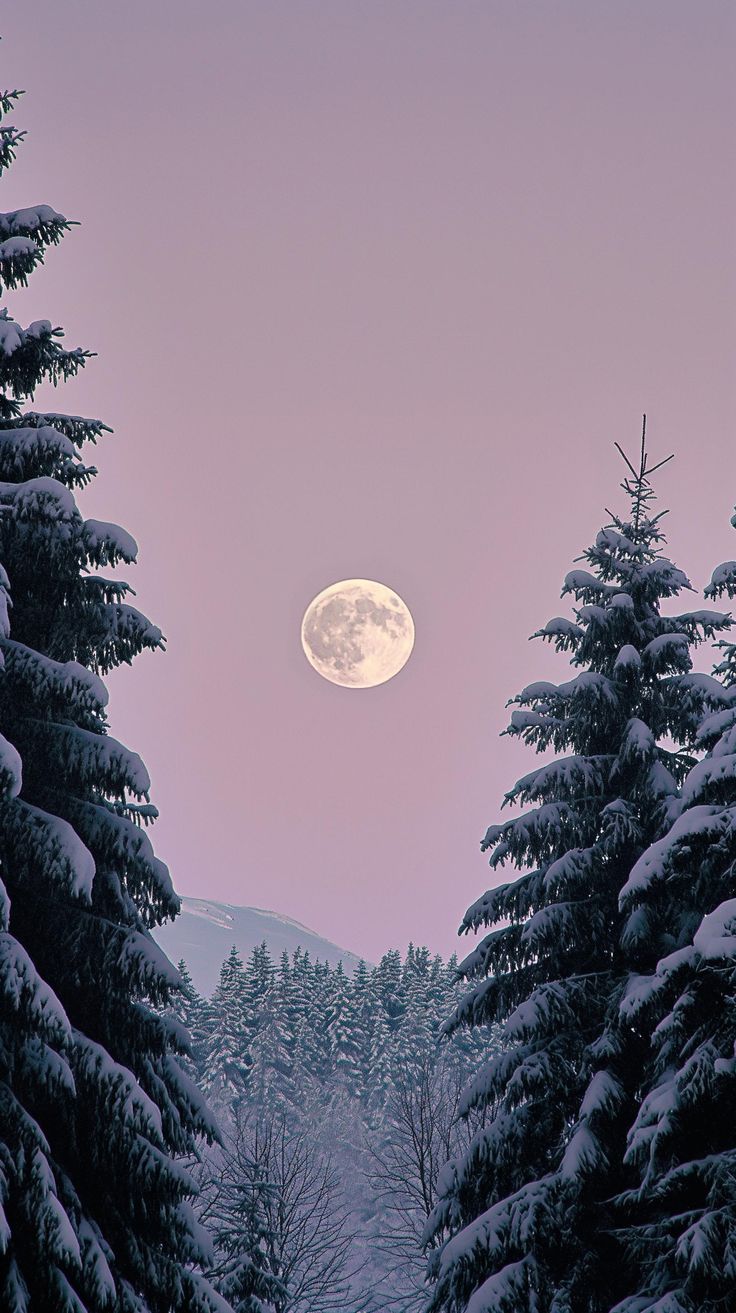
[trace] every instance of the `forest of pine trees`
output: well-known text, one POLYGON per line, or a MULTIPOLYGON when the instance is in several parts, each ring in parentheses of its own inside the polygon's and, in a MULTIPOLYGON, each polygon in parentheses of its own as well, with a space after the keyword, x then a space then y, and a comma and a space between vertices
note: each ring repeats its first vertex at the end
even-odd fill
POLYGON ((184 985, 173 1012, 192 1034, 190 1073, 207 1095, 222 1127, 224 1144, 204 1156, 200 1215, 215 1237, 218 1286, 239 1312, 292 1313, 376 1313, 391 1308, 401 1313, 421 1313, 427 1300, 421 1237, 437 1197, 438 1174, 451 1153, 466 1144, 470 1128, 459 1116, 461 1091, 470 1073, 493 1046, 493 1034, 483 1029, 441 1041, 441 1026, 462 995, 454 958, 446 963, 423 947, 387 952, 375 967, 361 962, 353 974, 313 959, 300 949, 275 963, 262 943, 244 964, 234 947, 223 962, 217 987, 209 1000, 196 994, 185 962, 178 963, 184 985), (322 1182, 319 1237, 333 1235, 322 1266, 315 1254, 316 1234, 300 1259, 295 1258, 288 1236, 275 1237, 273 1217, 281 1217, 286 1194, 298 1220, 322 1182), (300 1290, 300 1279, 308 1262, 324 1273, 317 1289, 300 1290))
POLYGON ((440 1044, 440 1028, 460 999, 456 959, 447 962, 411 944, 403 958, 398 949, 387 952, 376 967, 361 962, 353 974, 313 959, 300 949, 274 963, 265 942, 255 947, 245 965, 234 946, 222 965, 218 985, 209 1000, 196 994, 186 962, 179 962, 183 990, 172 1008, 192 1036, 190 1068, 215 1107, 229 1113, 240 1102, 302 1105, 312 1088, 321 1100, 345 1098, 358 1101, 370 1113, 384 1108, 395 1078, 420 1068, 427 1057, 440 1054, 444 1064, 465 1067, 484 1054, 490 1036, 458 1032, 449 1043, 440 1044))
MULTIPOLYGON (((504 796, 512 814, 489 827, 483 841, 495 882, 465 913, 463 931, 482 934, 458 968, 414 946, 347 974, 298 952, 275 963, 261 944, 245 964, 233 948, 212 998, 199 998, 183 962, 177 970, 155 944, 150 930, 178 913, 178 899, 145 831, 156 815, 145 766, 109 732, 104 674, 163 642, 161 631, 131 604, 129 582, 99 572, 133 565, 136 542, 119 526, 83 518, 74 495, 97 474, 85 453, 108 431, 101 420, 29 408, 41 384, 60 384, 86 367, 89 352, 66 348, 54 320, 18 321, 3 307, 0 323, 0 1313, 623 1313, 732 1313, 736 1308, 736 652, 725 607, 736 595, 736 561, 715 567, 703 607, 680 609, 689 578, 667 558, 645 443, 623 482, 626 509, 609 517, 562 586, 572 614, 550 620, 536 634, 569 660, 564 680, 530 683, 513 698, 508 732, 544 758, 504 796)), ((0 281, 4 292, 21 290, 71 224, 46 204, 0 214, 0 281)), ((12 124, 20 92, 0 94, 0 179, 12 163, 24 133, 12 124)))

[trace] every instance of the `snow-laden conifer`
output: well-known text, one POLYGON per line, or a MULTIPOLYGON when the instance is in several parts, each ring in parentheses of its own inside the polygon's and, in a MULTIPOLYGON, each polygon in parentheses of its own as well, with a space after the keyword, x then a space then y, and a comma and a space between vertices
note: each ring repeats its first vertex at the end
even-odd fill
MULTIPOLYGON (((406 1001, 403 995, 402 984, 405 973, 399 951, 393 949, 386 952, 377 967, 375 981, 375 991, 392 1033, 398 1031, 406 1006, 406 1001)), ((413 946, 409 945, 407 956, 414 953, 413 946)))
POLYGON ((218 984, 204 1011, 201 1072, 201 1086, 219 1100, 234 1104, 244 1095, 252 1062, 250 1049, 253 1033, 249 1008, 248 977, 237 949, 234 944, 221 969, 218 984))
POLYGON ((248 1100, 263 1106, 274 1107, 282 1103, 292 1103, 297 1096, 292 1079, 294 1064, 293 1045, 288 1023, 288 1013, 285 1006, 284 985, 288 989, 289 982, 279 971, 279 976, 272 980, 260 1002, 250 1045, 251 1066, 248 1075, 248 1100))
POLYGON ((276 1273, 272 1255, 275 1237, 271 1219, 279 1206, 278 1186, 268 1177, 268 1168, 273 1165, 248 1153, 236 1120, 235 1142, 224 1151, 218 1151, 215 1158, 215 1170, 203 1193, 209 1227, 212 1232, 218 1255, 216 1278, 219 1289, 226 1297, 234 1313, 280 1313, 287 1306, 288 1292, 276 1273))
MULTIPOLYGON (((10 1313, 146 1313, 225 1308, 198 1271, 211 1253, 189 1207, 194 1185, 180 1160, 193 1151, 197 1133, 211 1138, 215 1128, 198 1091, 177 1060, 187 1047, 185 1030, 165 1010, 180 978, 150 935, 150 929, 179 910, 168 872, 156 858, 143 826, 157 814, 149 799, 150 780, 141 759, 109 734, 102 673, 163 642, 160 631, 129 603, 130 585, 96 574, 96 567, 129 566, 136 558, 136 542, 120 527, 83 517, 74 495, 96 473, 81 454, 107 430, 99 420, 25 409, 39 384, 73 377, 86 362, 87 352, 64 347, 62 331, 46 319, 23 325, 0 308, 0 875, 0 1307, 10 1313)), ((0 214, 0 277, 3 289, 20 287, 70 224, 46 204, 0 214)), ((19 93, 0 95, 0 174, 10 163, 23 133, 7 122, 19 93)))
POLYGON ((357 1093, 360 1083, 360 1045, 358 1041, 358 1028, 355 993, 340 961, 332 974, 326 1022, 326 1031, 330 1047, 330 1079, 335 1091, 340 1090, 352 1095, 357 1093))
POLYGON ((379 1123, 382 1118, 392 1085, 393 1059, 393 1038, 384 1012, 376 1006, 371 1017, 369 1034, 368 1075, 365 1085, 364 1100, 369 1111, 379 1123))
POLYGON ((569 654, 576 673, 561 683, 537 682, 516 696, 508 733, 555 756, 517 782, 504 801, 527 808, 521 815, 490 827, 483 842, 493 868, 516 866, 524 873, 486 893, 466 914, 463 929, 491 928, 461 966, 470 986, 451 1026, 502 1021, 506 1048, 481 1067, 465 1094, 465 1108, 486 1110, 487 1119, 464 1156, 449 1162, 441 1186, 442 1197, 427 1232, 435 1245, 433 1310, 469 1313, 607 1313, 626 1284, 611 1200, 627 1183, 625 1137, 642 1061, 642 1040, 617 1019, 634 952, 651 968, 655 959, 632 923, 625 943, 619 897, 641 855, 668 830, 679 806, 678 790, 690 767, 697 722, 719 700, 715 682, 691 673, 690 647, 728 623, 719 612, 662 613, 662 607, 689 585, 685 575, 662 554, 661 516, 650 513, 651 489, 643 442, 641 462, 623 485, 632 502, 628 518, 615 515, 584 554, 585 566, 568 573, 562 593, 576 599, 575 615, 552 619, 538 634, 569 654))
POLYGON ((172 1000, 167 1012, 178 1020, 184 1028, 189 1038, 189 1053, 181 1055, 179 1060, 185 1071, 196 1080, 204 1062, 204 1055, 202 1049, 203 1027, 204 1019, 208 1004, 199 994, 194 986, 190 971, 185 961, 181 959, 177 964, 180 980, 179 988, 172 1000))
MULTIPOLYGON (((638 860, 620 896, 625 919, 623 939, 650 968, 633 971, 620 1008, 622 1026, 635 1027, 649 1047, 628 1140, 627 1161, 635 1171, 635 1180, 619 1201, 619 1224, 627 1244, 627 1295, 617 1306, 618 1313, 720 1313, 736 1304, 736 647, 722 641, 723 657, 716 670, 725 685, 712 690, 711 708, 698 729, 698 744, 707 754, 688 771, 670 830, 638 860)), ((718 566, 705 593, 711 597, 736 596, 736 561, 718 566)))
POLYGON ((353 1043, 353 1076, 349 1094, 363 1105, 367 1104, 372 1075, 372 1032, 375 1013, 373 991, 371 985, 372 974, 365 961, 361 960, 356 968, 350 981, 349 1016, 349 1026, 353 1043))

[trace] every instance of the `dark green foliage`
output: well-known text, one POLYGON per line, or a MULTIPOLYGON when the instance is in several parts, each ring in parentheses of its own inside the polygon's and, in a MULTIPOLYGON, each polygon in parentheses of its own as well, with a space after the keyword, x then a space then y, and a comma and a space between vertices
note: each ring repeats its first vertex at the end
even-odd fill
MULTIPOLYGON (((22 327, 0 310, 0 863, 0 1308, 15 1313, 167 1313, 226 1307, 200 1274, 211 1253, 187 1203, 195 1188, 180 1160, 192 1154, 197 1136, 217 1134, 210 1113, 178 1059, 186 1060, 187 1036, 163 1011, 180 979, 151 937, 149 928, 178 913, 178 898, 142 827, 155 817, 144 763, 109 734, 102 673, 163 642, 160 631, 125 601, 129 584, 97 577, 96 567, 133 563, 137 548, 131 537, 117 526, 83 518, 72 493, 95 474, 79 452, 107 430, 101 421, 24 409, 40 383, 60 383, 83 368, 90 353, 61 346, 62 331, 45 320, 22 327)), ((0 280, 4 289, 22 286, 47 249, 66 233, 70 224, 46 205, 0 215, 0 280)), ((10 163, 23 134, 4 122, 0 128, 0 173, 10 163)), ((0 97, 2 116, 14 109, 17 92, 0 97)))
MULTIPOLYGON (((619 1233, 626 1250, 626 1296, 618 1306, 618 1313, 718 1313, 736 1306, 736 859, 736 651, 731 643, 721 643, 723 655, 717 671, 724 681, 723 706, 704 717, 696 739, 707 755, 685 777, 678 813, 668 834, 651 848, 636 865, 620 899, 626 919, 622 941, 639 945, 643 929, 659 956, 655 969, 632 976, 621 1003, 621 1019, 649 1043, 637 1099, 636 1115, 628 1135, 626 1160, 632 1170, 630 1187, 618 1200, 619 1233)), ((717 568, 706 594, 736 596, 736 562, 727 562, 717 568)))
POLYGON ((619 1018, 619 1005, 633 971, 654 970, 664 942, 645 917, 627 921, 618 901, 637 860, 667 832, 678 812, 680 789, 695 759, 701 716, 721 706, 724 692, 715 680, 691 674, 690 646, 724 629, 728 619, 714 611, 664 615, 661 606, 689 586, 685 575, 661 555, 661 517, 650 515, 651 490, 643 445, 641 466, 624 485, 633 502, 630 519, 613 518, 582 557, 589 568, 568 573, 562 592, 577 600, 574 619, 555 617, 537 635, 569 654, 576 673, 564 683, 536 682, 516 696, 508 732, 537 750, 559 754, 515 784, 504 803, 528 808, 520 816, 490 827, 482 844, 493 868, 513 866, 523 873, 489 891, 465 914, 464 929, 491 929, 461 966, 472 985, 457 1010, 452 1028, 502 1023, 505 1048, 479 1071, 466 1094, 466 1109, 486 1110, 486 1122, 463 1157, 451 1164, 427 1234, 442 1246, 435 1258, 433 1311, 513 1313, 606 1313, 626 1289, 624 1251, 613 1235, 618 1220, 611 1202, 633 1179, 623 1156, 649 1040, 619 1018))

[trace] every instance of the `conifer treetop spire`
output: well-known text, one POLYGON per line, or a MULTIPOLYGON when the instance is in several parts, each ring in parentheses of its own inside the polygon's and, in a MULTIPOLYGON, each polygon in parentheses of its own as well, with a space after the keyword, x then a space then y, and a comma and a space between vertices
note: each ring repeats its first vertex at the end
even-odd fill
MULTIPOLYGON (((631 477, 626 477, 620 485, 632 501, 632 524, 635 534, 639 535, 642 517, 656 496, 651 485, 651 476, 658 470, 674 458, 674 452, 653 466, 648 465, 648 455, 646 449, 646 413, 643 418, 638 472, 618 442, 614 444, 631 473, 631 477)), ((655 524, 666 512, 666 510, 653 519, 645 516, 649 525, 655 524)))

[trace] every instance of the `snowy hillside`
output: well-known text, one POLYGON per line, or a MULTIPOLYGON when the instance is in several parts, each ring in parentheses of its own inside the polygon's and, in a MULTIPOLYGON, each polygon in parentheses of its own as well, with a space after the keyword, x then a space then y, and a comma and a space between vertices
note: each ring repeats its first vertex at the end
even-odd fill
POLYGON ((190 970, 195 988, 202 994, 209 996, 217 983, 222 963, 234 943, 244 961, 256 945, 265 940, 273 958, 277 960, 285 948, 291 954, 298 947, 308 951, 313 959, 327 960, 334 966, 341 959, 346 970, 352 972, 359 962, 358 957, 327 940, 297 921, 277 913, 251 907, 243 907, 205 900, 182 897, 182 913, 173 923, 169 922, 155 930, 155 938, 174 963, 184 958, 190 970))

